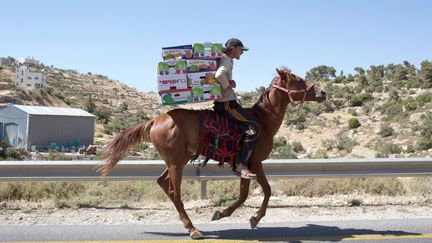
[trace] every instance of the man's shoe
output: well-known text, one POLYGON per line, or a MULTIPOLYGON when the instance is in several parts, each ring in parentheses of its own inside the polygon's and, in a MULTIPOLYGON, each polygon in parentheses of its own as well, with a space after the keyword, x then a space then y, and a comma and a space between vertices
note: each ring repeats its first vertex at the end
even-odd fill
POLYGON ((256 174, 254 174, 250 171, 247 169, 242 169, 241 171, 237 171, 237 169, 234 173, 238 176, 244 179, 247 179, 252 180, 256 179, 256 174))

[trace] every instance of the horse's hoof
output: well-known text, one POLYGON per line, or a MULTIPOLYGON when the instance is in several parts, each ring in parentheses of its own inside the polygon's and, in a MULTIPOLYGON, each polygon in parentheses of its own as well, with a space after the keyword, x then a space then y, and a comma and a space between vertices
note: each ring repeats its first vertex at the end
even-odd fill
POLYGON ((194 230, 190 233, 190 237, 193 239, 199 239, 203 238, 203 234, 199 231, 195 229, 196 230, 194 230))
POLYGON ((218 211, 216 211, 213 215, 211 221, 213 221, 221 219, 222 217, 221 213, 218 211))
POLYGON ((249 221, 250 221, 251 230, 252 229, 254 229, 257 225, 259 222, 256 217, 251 217, 249 221))

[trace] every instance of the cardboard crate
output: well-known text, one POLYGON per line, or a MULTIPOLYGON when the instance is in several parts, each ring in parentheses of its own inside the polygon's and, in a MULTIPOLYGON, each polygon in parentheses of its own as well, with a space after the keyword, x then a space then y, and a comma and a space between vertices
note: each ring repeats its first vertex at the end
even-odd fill
POLYGON ((210 59, 221 58, 223 53, 223 47, 221 43, 216 43, 206 42, 204 43, 194 43, 193 46, 193 57, 195 58, 210 59))
POLYGON ((192 58, 193 56, 193 50, 192 45, 184 45, 180 46, 168 47, 163 47, 162 50, 162 58, 163 60, 178 59, 185 59, 192 58))
POLYGON ((188 87, 188 79, 186 74, 184 73, 180 73, 182 74, 159 75, 157 76, 158 84, 158 91, 175 90, 187 89, 188 87))
POLYGON ((163 105, 171 105, 187 103, 192 101, 192 99, 191 88, 187 88, 185 89, 171 90, 159 91, 160 99, 160 103, 163 105))
POLYGON ((207 72, 217 71, 216 70, 217 64, 216 60, 195 59, 194 59, 188 59, 187 61, 186 59, 187 69, 187 73, 207 72))
POLYGON ((204 85, 197 86, 193 86, 192 89, 192 102, 199 102, 213 100, 219 100, 222 98, 221 93, 221 88, 219 84, 211 84, 213 85, 208 84, 204 84, 204 85))
POLYGON ((188 73, 187 76, 187 82, 189 87, 207 84, 213 84, 218 83, 214 76, 215 75, 215 71, 211 71, 213 72, 206 72, 188 73))
POLYGON ((157 66, 157 74, 161 76, 165 75, 176 74, 182 74, 180 73, 186 74, 187 72, 187 64, 185 60, 181 59, 179 60, 168 60, 159 62, 157 66))

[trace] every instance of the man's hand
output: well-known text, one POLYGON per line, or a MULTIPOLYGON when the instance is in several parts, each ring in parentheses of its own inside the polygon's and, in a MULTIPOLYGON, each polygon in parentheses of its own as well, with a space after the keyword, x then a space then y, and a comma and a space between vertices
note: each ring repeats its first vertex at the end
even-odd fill
POLYGON ((229 81, 230 87, 235 88, 236 86, 236 82, 233 80, 231 80, 229 81))

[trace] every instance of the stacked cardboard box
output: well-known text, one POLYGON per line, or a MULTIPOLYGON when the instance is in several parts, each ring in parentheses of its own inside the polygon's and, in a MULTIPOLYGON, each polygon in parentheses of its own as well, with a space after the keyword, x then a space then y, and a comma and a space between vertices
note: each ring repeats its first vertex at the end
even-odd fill
POLYGON ((193 102, 198 102, 212 100, 216 100, 221 98, 221 91, 220 86, 214 76, 217 64, 216 58, 222 57, 222 44, 218 43, 207 43, 196 43, 193 45, 188 45, 162 48, 162 57, 163 61, 159 62, 157 69, 158 89, 160 96, 161 105, 169 105, 193 102))
POLYGON ((190 102, 192 101, 191 92, 191 88, 188 87, 187 80, 187 74, 186 63, 184 59, 172 59, 164 61, 158 63, 157 71, 158 89, 160 97, 161 104, 166 105, 176 104, 190 102))

